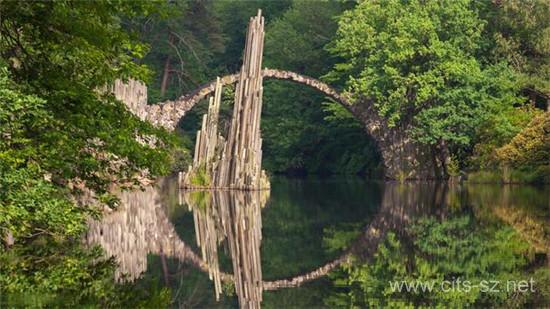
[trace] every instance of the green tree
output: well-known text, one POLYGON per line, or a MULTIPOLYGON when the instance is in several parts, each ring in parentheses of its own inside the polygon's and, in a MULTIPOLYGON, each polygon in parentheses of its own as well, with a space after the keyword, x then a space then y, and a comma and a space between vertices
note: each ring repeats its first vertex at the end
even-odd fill
POLYGON ((513 137, 509 143, 495 150, 497 160, 505 167, 510 168, 519 169, 533 173, 531 182, 537 182, 546 183, 550 182, 550 114, 548 112, 540 114, 532 120, 526 128, 513 137))
POLYGON ((500 163, 496 159, 496 149, 509 142, 517 134, 528 125, 529 121, 539 113, 534 107, 546 109, 548 93, 550 93, 549 79, 550 57, 550 23, 547 17, 550 11, 550 4, 546 1, 511 1, 477 2, 480 17, 487 22, 483 33, 485 43, 479 51, 477 57, 486 63, 491 64, 506 61, 514 71, 516 77, 512 80, 508 78, 501 79, 502 84, 512 81, 522 89, 522 93, 529 97, 530 104, 523 104, 523 100, 519 100, 516 108, 506 108, 502 105, 497 106, 500 110, 492 109, 488 118, 477 128, 472 157, 468 159, 470 168, 475 169, 494 168, 500 163))
MULTIPOLYGON (((332 114, 325 110, 325 99, 322 95, 300 85, 293 85, 288 82, 266 82, 264 94, 264 107, 262 123, 262 133, 264 137, 264 155, 266 169, 275 172, 298 173, 346 174, 367 173, 372 171, 377 167, 379 160, 376 145, 364 132, 360 124, 346 111, 346 119, 326 118, 332 114)), ((265 55, 265 66, 273 68, 284 69, 315 77, 325 74, 335 61, 324 48, 334 35, 337 28, 336 17, 353 4, 330 1, 293 1, 290 7, 278 18, 269 23, 266 30, 265 55)))
POLYGON ((245 43, 246 33, 250 17, 255 16, 260 8, 267 24, 283 14, 290 5, 291 0, 281 0, 277 1, 263 0, 250 0, 246 1, 234 0, 226 0, 224 1, 214 1, 212 7, 215 15, 220 21, 225 48, 224 52, 216 58, 216 66, 220 73, 236 73, 240 68, 242 60, 243 50, 245 43))
POLYGON ((390 126, 410 126, 410 133, 416 140, 429 145, 447 144, 454 148, 471 146, 476 129, 492 111, 506 109, 518 101, 515 95, 519 86, 513 82, 514 72, 503 65, 488 68, 475 58, 481 47, 484 24, 470 0, 450 1, 407 1, 385 0, 361 2, 355 9, 345 12, 340 19, 336 38, 329 51, 343 59, 326 78, 333 80, 344 80, 347 90, 360 105, 362 97, 373 99, 380 115, 386 118, 390 126))
POLYGON ((550 18, 550 2, 543 0, 529 0, 525 1, 516 0, 481 2, 480 5, 485 7, 482 12, 483 18, 487 20, 486 35, 490 41, 488 45, 489 51, 484 55, 492 62, 506 59, 516 71, 522 74, 522 86, 531 90, 527 94, 534 95, 533 90, 539 91, 546 94, 550 94, 550 18))
MULTIPOLYGON (((95 303, 107 306, 121 306, 127 300, 137 305, 143 299, 129 296, 113 281, 114 263, 100 258, 100 251, 81 247, 80 238, 86 226, 86 217, 99 215, 98 209, 79 194, 91 190, 100 202, 116 202, 108 192, 111 185, 137 184, 141 175, 152 176, 167 172, 170 159, 168 150, 174 141, 167 133, 141 121, 127 110, 124 104, 102 90, 116 79, 136 78, 147 79, 148 69, 134 61, 145 53, 146 47, 122 27, 122 21, 140 15, 158 12, 158 3, 105 1, 84 2, 80 1, 26 2, 2 1, 0 33, 0 237, 3 241, 0 247, 0 295, 10 305, 21 305, 34 294, 39 303, 30 306, 66 305, 95 303), (155 148, 139 143, 135 137, 157 135, 155 148)), ((158 293, 143 294, 164 301, 166 292, 157 288, 158 293)))
POLYGON ((172 1, 167 4, 168 15, 163 18, 146 17, 135 20, 132 27, 138 30, 143 41, 151 46, 150 52, 144 57, 143 62, 156 70, 153 78, 149 84, 148 95, 149 102, 156 103, 166 99, 173 99, 193 90, 201 84, 211 80, 215 74, 215 58, 222 54, 225 48, 219 21, 214 14, 212 1, 185 1, 172 1))
POLYGON ((26 92, 44 100, 43 108, 51 117, 46 128, 25 127, 23 133, 40 150, 25 158, 21 165, 34 161, 51 174, 54 183, 65 184, 69 180, 81 180, 91 189, 103 194, 115 177, 119 181, 133 181, 136 174, 145 169, 154 174, 166 172, 169 158, 161 146, 168 145, 170 140, 162 130, 156 129, 140 120, 128 111, 123 103, 114 100, 113 96, 100 94, 98 90, 111 83, 117 78, 130 78, 146 79, 149 73, 145 67, 134 62, 135 58, 143 56, 146 46, 122 29, 121 18, 130 18, 137 14, 147 14, 155 8, 155 4, 146 2, 131 2, 113 3, 108 1, 86 2, 61 1, 57 2, 33 2, 17 3, 9 1, 2 4, 2 13, 0 55, 9 61, 9 67, 13 80, 22 86, 26 92), (158 134, 157 149, 140 144, 135 137, 158 134), (120 162, 116 167, 111 164, 116 160, 120 162))

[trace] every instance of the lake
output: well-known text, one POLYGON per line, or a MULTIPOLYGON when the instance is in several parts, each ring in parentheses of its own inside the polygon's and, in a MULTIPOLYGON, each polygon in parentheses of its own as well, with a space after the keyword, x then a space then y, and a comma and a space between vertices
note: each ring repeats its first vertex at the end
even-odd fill
MULTIPOLYGON (((421 218, 432 218, 437 224, 452 223, 455 218, 473 218, 466 226, 472 229, 489 225, 504 227, 515 233, 532 250, 532 257, 525 269, 548 268, 550 229, 550 187, 511 185, 455 184, 428 182, 389 183, 365 181, 357 177, 309 178, 297 179, 273 176, 270 191, 243 192, 181 191, 176 179, 168 178, 142 191, 121 193, 119 209, 103 218, 101 222, 91 222, 86 238, 87 243, 101 245, 108 255, 114 255, 119 265, 116 279, 136 283, 153 281, 170 288, 174 307, 251 307, 278 308, 331 307, 339 303, 339 293, 346 293, 347 287, 338 282, 338 274, 325 276, 330 269, 341 275, 338 264, 350 262, 350 257, 375 263, 377 250, 389 234, 407 244, 411 229, 421 218)), ((468 258, 469 263, 485 263, 486 257, 498 253, 495 247, 480 255, 468 258)), ((403 251, 410 256, 419 252, 410 248, 403 251)), ((467 264, 457 262, 455 273, 467 264)), ((498 230, 492 230, 487 237, 497 236, 498 230)), ((442 250, 452 250, 443 245, 442 250)))

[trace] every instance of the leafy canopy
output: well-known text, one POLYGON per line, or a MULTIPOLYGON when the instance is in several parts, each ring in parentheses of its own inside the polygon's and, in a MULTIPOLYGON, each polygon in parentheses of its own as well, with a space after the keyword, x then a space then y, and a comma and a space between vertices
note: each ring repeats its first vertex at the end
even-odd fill
POLYGON ((482 43, 482 32, 485 24, 469 0, 449 1, 417 1, 381 0, 361 2, 355 9, 345 12, 339 22, 339 29, 330 51, 343 59, 326 78, 333 80, 343 79, 347 89, 358 102, 363 98, 373 98, 378 112, 387 119, 390 126, 411 126, 411 134, 420 142, 433 145, 445 140, 453 145, 465 146, 470 144, 476 127, 484 120, 493 105, 508 106, 517 101, 515 95, 517 87, 513 80, 514 73, 503 65, 486 69, 475 56, 482 43))
MULTIPOLYGON (((137 298, 130 299, 129 294, 120 294, 121 290, 112 280, 114 268, 113 262, 100 260, 100 251, 82 248, 80 238, 85 229, 87 216, 98 214, 92 205, 78 205, 75 198, 84 187, 96 192, 101 200, 112 200, 107 194, 110 185, 137 182, 139 174, 144 170, 155 176, 168 170, 169 154, 162 146, 170 146, 173 140, 164 132, 140 121, 127 110, 124 104, 99 90, 119 78, 147 78, 148 70, 134 61, 146 52, 146 46, 140 43, 122 27, 123 20, 132 18, 137 14, 150 14, 159 3, 119 1, 77 1, 25 2, 3 1, 0 26, 0 238, 3 242, 0 248, 0 302, 4 303, 6 294, 8 304, 22 305, 26 298, 17 299, 14 295, 36 295, 37 301, 33 306, 52 306, 65 301, 64 305, 96 303, 105 306, 122 306, 122 299, 140 302, 137 298), (135 137, 158 135, 156 148, 139 143, 135 137)), ((160 301, 166 300, 166 292, 150 296, 160 301)))
MULTIPOLYGON (((140 170, 148 169, 152 174, 167 172, 168 154, 159 147, 153 149, 138 142, 136 137, 156 134, 160 136, 157 146, 167 145, 170 141, 165 133, 142 122, 130 113, 123 104, 109 95, 103 95, 97 90, 110 84, 117 78, 128 78, 147 79, 148 70, 134 61, 145 53, 147 48, 122 28, 122 20, 131 18, 137 14, 150 14, 157 4, 146 2, 95 1, 15 2, 9 1, 2 4, 0 55, 8 61, 11 77, 24 91, 40 99, 42 103, 38 108, 46 117, 22 128, 21 135, 31 140, 36 151, 22 155, 20 167, 32 160, 39 163, 43 169, 53 174, 52 179, 57 183, 63 183, 67 180, 81 179, 90 188, 100 193, 104 193, 114 177, 121 181, 131 181, 140 170), (121 162, 115 169, 113 161, 121 162)), ((10 123, 18 123, 15 118, 10 123)))

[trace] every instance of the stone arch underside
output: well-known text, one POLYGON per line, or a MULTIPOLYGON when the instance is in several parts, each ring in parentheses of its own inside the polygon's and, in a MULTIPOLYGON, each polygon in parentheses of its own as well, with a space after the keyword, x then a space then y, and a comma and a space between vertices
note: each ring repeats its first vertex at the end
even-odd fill
MULTIPOLYGON (((305 85, 318 90, 339 103, 351 113, 364 127, 367 133, 374 138, 377 143, 383 159, 385 178, 390 179, 438 179, 446 177, 444 167, 447 159, 445 155, 436 157, 430 147, 416 143, 406 134, 408 126, 398 127, 389 127, 384 118, 379 115, 373 102, 367 99, 354 103, 347 97, 343 95, 327 84, 314 78, 289 71, 265 68, 262 72, 263 78, 285 80, 305 85)), ((214 92, 216 80, 201 86, 192 92, 173 101, 166 101, 158 104, 141 106, 138 113, 141 118, 169 130, 173 130, 181 119, 194 105, 214 92)), ((239 74, 230 74, 221 78, 222 86, 226 86, 237 82, 239 74)))

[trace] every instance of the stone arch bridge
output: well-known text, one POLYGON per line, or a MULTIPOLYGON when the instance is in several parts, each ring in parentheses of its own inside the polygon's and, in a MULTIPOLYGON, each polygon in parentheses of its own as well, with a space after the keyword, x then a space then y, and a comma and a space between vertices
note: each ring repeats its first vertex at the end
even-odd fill
MULTIPOLYGON (((289 71, 264 68, 262 72, 263 78, 285 80, 307 86, 317 90, 336 101, 346 109, 362 124, 366 131, 376 141, 383 160, 385 178, 398 180, 409 179, 439 179, 445 177, 444 164, 446 158, 437 157, 429 147, 416 143, 406 135, 407 127, 389 127, 386 122, 378 113, 373 103, 368 100, 354 103, 348 98, 327 84, 314 78, 289 71)), ((126 103, 132 112, 142 119, 172 131, 189 110, 202 100, 214 92, 216 80, 209 82, 188 94, 184 95, 173 101, 167 101, 147 106, 147 91, 146 86, 137 81, 130 80, 128 83, 116 82, 112 90, 116 97, 126 103)), ((230 74, 221 78, 222 85, 226 86, 237 82, 239 74, 230 74)))

